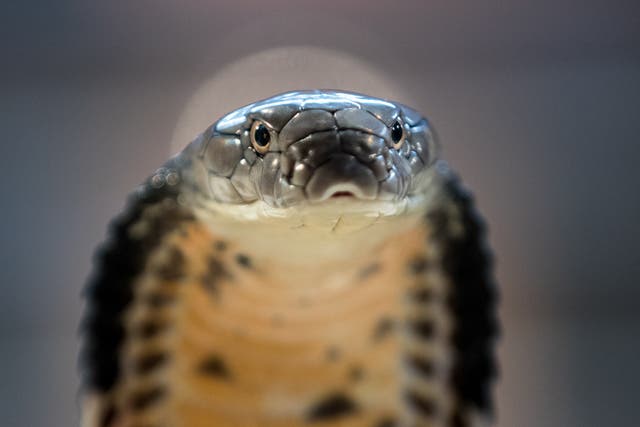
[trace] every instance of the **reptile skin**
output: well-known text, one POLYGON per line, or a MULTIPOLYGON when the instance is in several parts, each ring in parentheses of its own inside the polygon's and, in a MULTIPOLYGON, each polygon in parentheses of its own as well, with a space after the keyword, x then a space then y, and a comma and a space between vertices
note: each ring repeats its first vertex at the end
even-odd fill
POLYGON ((83 348, 84 384, 83 425, 87 427, 284 427, 321 426, 332 427, 466 427, 490 424, 492 413, 491 386, 495 377, 496 298, 482 221, 476 215, 471 197, 439 155, 432 128, 426 118, 404 105, 355 93, 319 90, 290 92, 245 106, 220 119, 156 172, 132 194, 125 210, 114 220, 108 237, 96 256, 94 272, 88 284, 83 348))

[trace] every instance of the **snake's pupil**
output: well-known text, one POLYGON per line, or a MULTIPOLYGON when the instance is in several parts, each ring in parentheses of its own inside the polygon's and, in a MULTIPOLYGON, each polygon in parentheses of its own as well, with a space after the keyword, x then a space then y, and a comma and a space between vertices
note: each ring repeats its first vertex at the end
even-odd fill
POLYGON ((397 143, 401 140, 403 135, 403 131, 402 127, 398 121, 397 121, 392 125, 391 132, 391 137, 393 141, 397 143))
POLYGON ((256 142, 258 145, 263 147, 267 145, 270 141, 270 134, 268 130, 265 126, 261 124, 255 129, 254 138, 256 142))

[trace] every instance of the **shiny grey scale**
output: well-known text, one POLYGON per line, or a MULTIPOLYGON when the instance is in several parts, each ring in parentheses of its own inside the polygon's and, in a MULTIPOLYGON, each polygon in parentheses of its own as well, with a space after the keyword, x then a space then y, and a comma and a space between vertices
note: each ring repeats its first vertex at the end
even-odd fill
POLYGON ((261 200, 274 207, 283 207, 325 200, 337 194, 350 194, 354 197, 367 200, 397 200, 425 191, 427 169, 437 160, 436 143, 426 120, 415 111, 398 103, 349 92, 316 90, 289 92, 242 107, 220 119, 193 143, 194 147, 183 152, 193 164, 191 172, 185 175, 198 192, 215 201, 236 204, 241 204, 261 200), (256 120, 270 129, 270 140, 267 147, 252 146, 251 127, 256 120), (391 128, 397 120, 404 129, 404 142, 398 147, 391 138, 391 128))

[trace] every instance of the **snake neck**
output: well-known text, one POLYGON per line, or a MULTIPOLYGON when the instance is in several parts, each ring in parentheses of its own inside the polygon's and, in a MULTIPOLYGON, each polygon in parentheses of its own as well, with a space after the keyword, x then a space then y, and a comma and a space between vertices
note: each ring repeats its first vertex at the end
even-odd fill
MULTIPOLYGON (((203 225, 190 228, 172 237, 151 262, 158 267, 169 264, 174 248, 185 254, 178 285, 160 284, 154 274, 143 279, 139 298, 168 287, 174 292, 177 304, 164 315, 144 313, 139 304, 129 318, 138 320, 152 314, 153 321, 170 320, 174 331, 165 340, 150 347, 137 341, 131 343, 125 357, 138 366, 141 355, 164 347, 168 362, 156 378, 170 386, 163 405, 151 411, 149 417, 212 422, 225 427, 234 425, 301 426, 312 420, 344 419, 349 427, 366 426, 402 415, 403 371, 399 363, 407 348, 402 325, 410 320, 405 301, 408 293, 422 282, 407 262, 424 256, 425 230, 421 227, 406 230, 390 240, 363 248, 340 262, 299 265, 259 257, 251 246, 217 235, 210 235, 203 225), (340 401, 343 412, 327 412, 323 408, 340 401)), ((130 389, 134 393, 140 384, 131 384, 130 389)))

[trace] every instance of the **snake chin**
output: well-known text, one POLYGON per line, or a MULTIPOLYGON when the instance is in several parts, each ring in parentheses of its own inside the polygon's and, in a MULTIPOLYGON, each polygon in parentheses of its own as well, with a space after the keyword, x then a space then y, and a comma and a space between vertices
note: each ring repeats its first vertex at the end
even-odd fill
POLYGON ((309 200, 285 207, 278 207, 264 201, 260 200, 244 204, 232 205, 210 201, 206 201, 200 205, 199 212, 202 218, 211 221, 222 221, 241 224, 248 224, 254 222, 262 224, 271 224, 278 223, 291 229, 296 229, 307 226, 319 226, 324 223, 330 224, 340 218, 350 218, 362 224, 370 223, 372 219, 379 220, 383 218, 387 220, 399 219, 417 212, 422 212, 424 207, 427 203, 427 198, 422 194, 407 196, 399 200, 369 200, 360 198, 352 192, 340 190, 320 200, 309 200))
POLYGON ((288 263, 308 262, 309 257, 326 260, 343 259, 351 254, 372 249, 391 236, 413 226, 423 218, 429 204, 426 194, 420 194, 393 201, 385 200, 365 200, 346 195, 335 197, 313 202, 307 201, 288 207, 275 207, 264 201, 260 201, 239 205, 232 205, 207 201, 199 205, 195 212, 200 219, 223 237, 234 241, 247 242, 249 251, 261 258, 286 257, 288 263))

